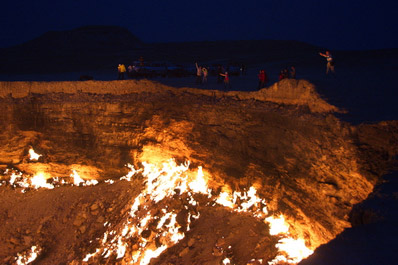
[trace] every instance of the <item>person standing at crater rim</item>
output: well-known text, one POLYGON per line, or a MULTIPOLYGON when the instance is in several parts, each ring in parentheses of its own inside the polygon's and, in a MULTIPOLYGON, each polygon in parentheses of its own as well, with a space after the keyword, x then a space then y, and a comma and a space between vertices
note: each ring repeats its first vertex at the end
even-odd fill
POLYGON ((196 75, 196 83, 201 84, 202 84, 202 67, 197 65, 199 64, 196 62, 195 64, 197 72, 196 75))
POLYGON ((290 74, 290 78, 295 79, 296 79, 296 70, 294 66, 291 66, 290 74))
POLYGON ((326 58, 327 62, 326 74, 330 73, 329 72, 329 70, 334 74, 335 74, 334 63, 333 57, 332 56, 330 52, 331 51, 326 51, 325 54, 320 52, 319 55, 320 55, 326 58))
POLYGON ((207 82, 208 73, 208 69, 206 67, 202 67, 202 76, 203 74, 202 84, 206 84, 207 82))
POLYGON ((223 73, 225 74, 221 73, 219 74, 224 77, 224 87, 225 89, 229 89, 231 88, 229 76, 228 72, 223 73))
POLYGON ((118 80, 122 80, 124 79, 124 75, 126 71, 126 68, 124 64, 119 64, 118 67, 118 80))
POLYGON ((266 75, 265 70, 260 70, 259 74, 258 75, 259 82, 258 87, 257 89, 259 90, 265 87, 265 86, 267 79, 266 75))

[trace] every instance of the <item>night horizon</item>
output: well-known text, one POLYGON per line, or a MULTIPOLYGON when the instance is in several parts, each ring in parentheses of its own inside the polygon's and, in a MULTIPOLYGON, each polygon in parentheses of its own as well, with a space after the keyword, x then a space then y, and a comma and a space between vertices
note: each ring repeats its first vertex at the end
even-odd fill
POLYGON ((1 30, 0 47, 8 47, 24 43, 36 38, 49 31, 63 31, 91 25, 101 25, 120 26, 126 28, 134 35, 145 43, 189 42, 198 41, 241 40, 295 40, 334 50, 360 50, 397 48, 397 42, 396 34, 397 24, 394 18, 394 9, 389 0, 376 3, 369 1, 355 2, 319 3, 315 1, 307 1, 296 3, 289 1, 269 1, 265 2, 251 1, 246 1, 244 6, 236 5, 229 1, 220 1, 213 3, 206 1, 195 7, 189 6, 180 1, 175 1, 171 3, 157 3, 153 1, 148 1, 144 3, 135 3, 123 1, 118 5, 110 5, 105 1, 88 1, 84 3, 59 1, 55 3, 48 1, 34 2, 23 1, 15 3, 6 3, 4 8, 5 12, 0 21, 3 26, 1 30))

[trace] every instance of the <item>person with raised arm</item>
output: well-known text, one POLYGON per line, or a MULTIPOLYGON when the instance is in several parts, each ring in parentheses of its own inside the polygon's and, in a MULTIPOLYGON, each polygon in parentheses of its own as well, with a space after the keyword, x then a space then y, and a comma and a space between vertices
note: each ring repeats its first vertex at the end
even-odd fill
POLYGON ((326 51, 325 53, 321 53, 321 52, 318 54, 326 58, 327 61, 326 74, 328 74, 330 70, 334 75, 335 71, 334 66, 334 61, 332 56, 330 52, 331 51, 326 51))

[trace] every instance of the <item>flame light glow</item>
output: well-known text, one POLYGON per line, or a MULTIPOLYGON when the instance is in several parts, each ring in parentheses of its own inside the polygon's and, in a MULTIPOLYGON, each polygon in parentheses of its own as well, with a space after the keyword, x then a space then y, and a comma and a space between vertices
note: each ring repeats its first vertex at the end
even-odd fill
POLYGON ((58 186, 65 185, 86 186, 97 185, 99 182, 96 180, 83 180, 74 170, 71 174, 71 178, 74 182, 71 182, 65 179, 60 179, 57 177, 52 178, 45 173, 39 172, 33 176, 26 176, 21 172, 15 170, 11 171, 6 171, 4 175, 8 176, 8 181, 7 179, 3 181, 3 184, 8 184, 14 188, 21 188, 20 192, 25 193, 29 189, 33 189, 33 190, 41 188, 49 189, 53 189, 58 186))
MULTIPOLYGON (((105 223, 107 230, 101 238, 96 239, 99 246, 95 248, 94 253, 87 253, 82 261, 89 264, 96 264, 106 257, 119 261, 123 264, 136 264, 145 265, 185 237, 185 233, 190 230, 191 222, 200 219, 199 205, 209 207, 216 204, 226 207, 237 213, 244 212, 269 224, 270 229, 269 234, 280 238, 276 246, 279 251, 278 256, 267 264, 296 264, 301 260, 311 255, 313 251, 307 248, 303 239, 294 239, 289 234, 289 225, 282 214, 277 217, 269 214, 267 209, 265 200, 258 197, 256 188, 251 187, 246 191, 240 192, 234 191, 227 185, 222 186, 222 191, 215 195, 208 186, 209 174, 204 174, 202 167, 192 170, 189 162, 177 165, 175 160, 171 159, 159 165, 142 162, 143 169, 136 169, 131 164, 126 165, 131 171, 119 181, 132 181, 138 174, 143 177, 144 188, 139 195, 131 200, 131 205, 124 219, 117 224, 105 223), (188 211, 185 225, 179 225, 177 216, 182 209, 188 211), (179 197, 178 201, 173 200, 174 195, 179 197)), ((41 172, 30 178, 25 178, 22 173, 6 172, 9 177, 8 184, 14 187, 21 188, 23 193, 27 189, 36 189, 40 188, 53 189, 61 185, 73 185, 77 186, 98 185, 98 180, 83 180, 74 169, 69 178, 73 181, 68 182, 64 179, 52 178, 41 172)), ((17 264, 27 264, 36 258, 40 250, 33 246, 30 253, 16 257, 17 264)), ((223 264, 234 264, 233 260, 224 256, 223 264)), ((41 157, 32 150, 30 157, 41 157)), ((103 185, 111 185, 116 181, 105 181, 103 185)))
MULTIPOLYGON (((79 175, 76 170, 72 170, 70 177, 73 181, 72 183, 64 178, 61 179, 57 177, 50 177, 47 173, 43 172, 38 172, 32 176, 27 176, 20 172, 16 170, 11 170, 7 169, 3 174, 4 176, 8 176, 8 180, 5 178, 0 185, 7 184, 14 188, 21 188, 21 192, 24 193, 29 189, 37 189, 42 188, 49 189, 53 189, 57 186, 64 185, 87 186, 96 185, 99 183, 96 179, 88 180, 82 179, 79 175)), ((29 151, 30 160, 38 160, 42 155, 36 154, 32 147, 29 151)), ((106 181, 112 183, 112 181, 106 181)))
MULTIPOLYGON (((196 173, 189 170, 189 163, 177 165, 174 160, 170 160, 166 163, 163 163, 160 168, 152 164, 146 163, 142 163, 144 168, 140 170, 135 170, 133 166, 129 165, 128 166, 134 174, 129 173, 120 179, 126 180, 130 180, 135 173, 141 173, 145 178, 146 185, 144 191, 135 198, 131 207, 129 215, 122 226, 115 230, 115 236, 112 237, 110 232, 105 233, 102 241, 104 246, 102 253, 107 253, 107 255, 115 255, 117 260, 122 258, 125 263, 147 265, 150 260, 158 256, 165 250, 185 237, 185 233, 189 228, 190 217, 188 220, 188 226, 184 229, 177 223, 177 209, 174 209, 168 205, 167 200, 176 194, 190 197, 190 202, 196 205, 200 204, 191 196, 194 189, 199 193, 207 193, 208 190, 201 167, 196 173), (133 240, 136 242, 134 251, 130 258, 124 257, 120 254, 125 252, 125 247, 129 244, 125 243, 133 240), (151 210, 150 206, 155 204, 162 205, 162 210, 155 214, 151 210), (154 244, 155 240, 159 244, 154 244), (154 222, 158 225, 153 226, 154 222)), ((86 256, 89 260, 98 256, 94 253, 86 256)), ((189 215, 194 219, 193 214, 189 215)))
POLYGON ((41 252, 41 248, 36 246, 32 246, 31 249, 22 254, 18 254, 16 259, 15 262, 18 265, 26 265, 31 263, 34 262, 40 253, 41 252))
POLYGON ((32 160, 37 161, 42 155, 36 153, 33 148, 30 148, 29 150, 29 154, 30 160, 32 160))
POLYGON ((286 223, 283 215, 280 215, 279 218, 275 218, 274 216, 271 216, 265 219, 270 225, 270 231, 269 231, 271 235, 285 234, 288 233, 289 229, 289 225, 286 223))
POLYGON ((31 184, 35 189, 42 187, 42 188, 53 189, 54 187, 55 186, 47 182, 46 178, 45 178, 43 173, 40 173, 31 178, 31 184))
MULTIPOLYGON (((253 217, 260 218, 270 225, 270 234, 280 236, 277 246, 281 254, 268 264, 277 264, 282 262, 289 264, 296 264, 313 252, 305 246, 304 240, 296 240, 288 236, 289 227, 282 214, 278 217, 268 215, 265 201, 256 196, 256 189, 251 186, 247 192, 229 192, 230 188, 227 188, 213 198, 205 176, 201 167, 198 168, 196 173, 189 168, 189 163, 178 165, 171 158, 167 163, 163 163, 160 167, 146 162, 142 163, 144 168, 137 170, 132 166, 128 165, 131 171, 121 179, 131 181, 136 173, 141 173, 146 184, 145 189, 135 198, 131 207, 129 216, 125 221, 122 227, 115 227, 113 231, 105 233, 102 240, 103 250, 87 255, 85 261, 93 258, 92 263, 99 254, 105 252, 107 256, 113 255, 127 264, 149 264, 152 259, 158 257, 163 251, 177 243, 185 237, 185 232, 189 231, 190 222, 199 218, 201 212, 188 212, 188 225, 184 228, 179 225, 176 220, 178 209, 173 208, 168 200, 178 194, 180 198, 186 196, 186 202, 195 207, 201 203, 196 199, 196 194, 206 195, 209 200, 238 212, 252 213, 253 217), (162 205, 162 210, 154 214, 147 205, 162 205), (136 241, 135 247, 129 246, 123 242, 136 241), (131 250, 131 255, 122 257, 121 253, 125 253, 131 250), (114 234, 114 237, 108 236, 114 234)), ((229 258, 223 258, 223 264, 234 264, 229 258)))

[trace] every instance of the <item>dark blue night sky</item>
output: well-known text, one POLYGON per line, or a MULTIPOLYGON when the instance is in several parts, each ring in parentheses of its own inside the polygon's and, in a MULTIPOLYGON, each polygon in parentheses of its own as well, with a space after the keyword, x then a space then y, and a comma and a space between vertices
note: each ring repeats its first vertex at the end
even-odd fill
POLYGON ((398 40, 397 5, 395 1, 380 0, 376 1, 344 0, 327 1, 313 0, 243 0, 239 1, 209 0, 184 1, 180 0, 166 1, 145 0, 137 1, 76 0, 28 1, 8 1, 2 4, 0 47, 5 47, 21 43, 37 37, 48 31, 69 30, 77 27, 89 25, 116 25, 128 28, 132 33, 145 42, 195 41, 212 40, 274 39, 298 40, 331 49, 347 49, 354 50, 388 48, 398 48, 398 40))

